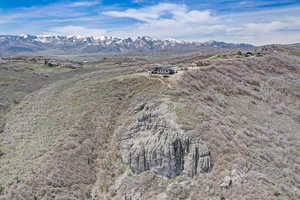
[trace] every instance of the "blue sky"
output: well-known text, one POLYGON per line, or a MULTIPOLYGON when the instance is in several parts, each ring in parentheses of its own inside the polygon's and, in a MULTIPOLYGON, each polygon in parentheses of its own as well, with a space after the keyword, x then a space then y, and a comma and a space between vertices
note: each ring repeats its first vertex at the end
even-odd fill
POLYGON ((130 37, 133 36, 145 35, 161 39, 166 39, 193 40, 197 41, 218 40, 229 42, 244 42, 256 44, 285 43, 293 43, 300 42, 300 0, 244 0, 240 1, 234 0, 176 0, 170 1, 166 0, 162 1, 156 0, 123 0, 121 1, 111 0, 16 0, 0 0, 0 34, 23 34, 46 35, 70 35, 93 36, 97 37, 104 36, 130 37))

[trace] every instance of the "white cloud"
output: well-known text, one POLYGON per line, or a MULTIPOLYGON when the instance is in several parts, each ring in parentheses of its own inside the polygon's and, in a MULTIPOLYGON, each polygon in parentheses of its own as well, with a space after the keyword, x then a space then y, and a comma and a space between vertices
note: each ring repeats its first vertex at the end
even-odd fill
POLYGON ((189 11, 186 5, 182 4, 161 3, 154 6, 146 7, 138 9, 128 9, 124 11, 112 11, 104 12, 104 14, 113 17, 126 18, 130 18, 146 22, 153 22, 153 20, 163 20, 165 15, 170 15, 169 19, 172 20, 176 20, 176 21, 181 23, 185 22, 189 23, 190 22, 194 22, 209 23, 215 21, 216 17, 212 16, 210 11, 205 10, 203 11, 193 10, 189 11))
POLYGON ((211 12, 207 10, 202 11, 194 10, 189 10, 186 5, 182 4, 161 3, 154 6, 146 7, 138 9, 130 9, 123 11, 116 11, 104 12, 104 14, 112 17, 125 18, 130 18, 138 20, 142 22, 137 24, 129 30, 118 31, 117 35, 118 34, 122 36, 127 35, 131 36, 134 35, 149 35, 160 38, 170 37, 185 36, 193 34, 202 33, 209 33, 214 30, 218 30, 222 26, 213 24, 217 21, 217 17, 213 16, 211 12))
POLYGON ((73 7, 88 7, 97 5, 101 2, 99 1, 80 1, 72 3, 68 6, 73 7))
POLYGON ((194 10, 187 12, 177 13, 177 15, 175 15, 175 19, 181 21, 181 22, 192 23, 211 23, 215 21, 216 21, 217 18, 212 16, 210 11, 201 11, 194 10))
POLYGON ((147 1, 145 0, 133 0, 134 3, 141 3, 147 1))
MULTIPOLYGON (((199 10, 191 8, 184 4, 168 3, 160 3, 155 5, 142 7, 135 9, 122 9, 117 6, 102 7, 94 6, 101 2, 101 0, 79 0, 74 3, 58 3, 37 7, 16 9, 10 12, 0 12, 0 34, 16 34, 20 32, 34 34, 42 34, 50 32, 56 34, 68 35, 97 36, 105 35, 125 37, 143 35, 148 35, 157 38, 169 38, 189 40, 220 40, 230 42, 244 42, 256 44, 279 43, 293 43, 300 42, 300 7, 295 6, 291 7, 276 8, 260 11, 231 13, 222 15, 212 10, 199 10)), ((251 1, 245 0, 244 4, 251 1)))
POLYGON ((50 21, 55 21, 55 20, 63 22, 63 21, 67 21, 73 18, 80 18, 89 16, 89 10, 91 6, 95 6, 101 3, 101 0, 95 0, 93 1, 79 1, 71 3, 56 3, 48 5, 35 7, 21 8, 17 8, 8 12, 0 12, 0 24, 20 23, 20 25, 25 21, 30 23, 30 24, 40 20, 44 20, 46 19, 50 21))
POLYGON ((154 6, 145 7, 138 9, 129 9, 122 11, 115 11, 105 12, 104 14, 112 17, 123 18, 129 18, 139 20, 140 22, 122 29, 119 29, 113 32, 116 36, 127 37, 125 36, 147 35, 159 38, 193 39, 202 41, 206 39, 224 40, 230 42, 245 42, 259 45, 263 44, 272 43, 300 42, 300 38, 296 38, 300 35, 300 18, 298 12, 299 8, 292 8, 276 9, 266 12, 259 11, 239 14, 241 13, 226 15, 213 15, 212 11, 204 10, 196 10, 190 9, 184 4, 161 3, 154 6), (293 29, 299 29, 298 32, 286 32, 293 29))
POLYGON ((146 7, 138 9, 128 9, 124 11, 112 11, 104 12, 104 14, 109 16, 116 17, 121 17, 130 18, 142 21, 149 21, 153 20, 158 19, 163 15, 168 13, 172 13, 183 12, 186 10, 186 7, 182 5, 167 3, 161 3, 154 6, 146 7))
POLYGON ((240 25, 234 32, 229 31, 233 38, 238 39, 245 41, 249 41, 255 44, 261 45, 275 43, 275 44, 284 43, 295 43, 300 42, 300 27, 299 18, 291 18, 280 21, 274 21, 262 23, 249 23, 244 25, 240 25))
POLYGON ((88 28, 80 26, 63 26, 61 27, 57 27, 51 28, 50 33, 50 34, 65 35, 82 36, 103 36, 107 34, 107 31, 103 29, 88 28))
POLYGON ((284 28, 289 24, 282 23, 284 22, 276 21, 272 21, 274 22, 266 23, 250 23, 245 25, 246 30, 250 32, 257 33, 267 33, 280 30, 280 29, 284 28))
POLYGON ((84 16, 87 14, 85 12, 76 10, 72 8, 69 5, 71 4, 53 4, 51 5, 39 7, 23 8, 17 9, 9 13, 0 13, 0 23, 3 24, 19 23, 25 21, 34 22, 37 20, 47 18, 57 19, 58 18, 64 18, 64 19, 72 17, 79 17, 84 16))

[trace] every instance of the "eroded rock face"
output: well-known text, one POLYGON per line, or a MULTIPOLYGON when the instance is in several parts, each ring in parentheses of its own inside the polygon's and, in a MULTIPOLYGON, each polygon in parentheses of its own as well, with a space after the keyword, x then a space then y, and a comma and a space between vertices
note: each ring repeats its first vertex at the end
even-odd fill
POLYGON ((148 170, 150 170, 160 175, 167 177, 171 177, 183 175, 192 177, 201 173, 209 172, 211 168, 211 157, 210 152, 205 144, 198 138, 189 135, 179 128, 176 122, 174 113, 169 109, 167 104, 153 105, 144 105, 142 106, 139 105, 135 111, 136 115, 134 119, 121 142, 121 148, 123 160, 124 163, 128 164, 133 171, 138 174, 148 170))

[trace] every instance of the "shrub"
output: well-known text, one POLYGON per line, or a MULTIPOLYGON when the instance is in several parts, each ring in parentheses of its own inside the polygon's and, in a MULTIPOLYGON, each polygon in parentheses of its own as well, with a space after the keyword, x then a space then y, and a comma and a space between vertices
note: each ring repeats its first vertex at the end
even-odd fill
POLYGON ((3 194, 5 189, 4 186, 0 185, 0 195, 2 195, 3 194))
POLYGON ((3 150, 0 149, 0 157, 1 157, 5 154, 3 150))

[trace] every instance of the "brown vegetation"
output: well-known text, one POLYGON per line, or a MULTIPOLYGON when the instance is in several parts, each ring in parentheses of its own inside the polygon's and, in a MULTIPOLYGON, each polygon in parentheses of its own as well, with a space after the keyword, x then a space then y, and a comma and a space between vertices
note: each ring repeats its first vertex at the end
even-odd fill
POLYGON ((0 158, 0 199, 121 199, 131 200, 146 199, 214 199, 300 199, 300 180, 299 173, 300 165, 299 136, 300 124, 300 58, 285 51, 269 51, 263 57, 235 58, 232 53, 225 54, 227 59, 195 56, 174 59, 173 64, 190 66, 194 63, 207 63, 205 67, 191 67, 179 74, 176 81, 172 81, 173 77, 167 78, 150 78, 140 73, 136 73, 136 67, 95 69, 94 71, 59 81, 28 95, 12 108, 6 116, 6 124, 0 136, 3 154, 0 158), (198 168, 189 164, 202 163, 204 168, 191 176, 186 171, 198 168), (203 156, 193 157, 198 152, 186 147, 199 148, 206 147, 203 156), (162 164, 158 168, 153 151, 161 153, 162 164), (168 167, 168 174, 163 173, 166 160, 176 167, 168 167), (170 147, 174 148, 167 157, 165 154, 170 147), (205 167, 209 158, 209 169, 205 167), (129 153, 133 159, 128 161, 129 153))

